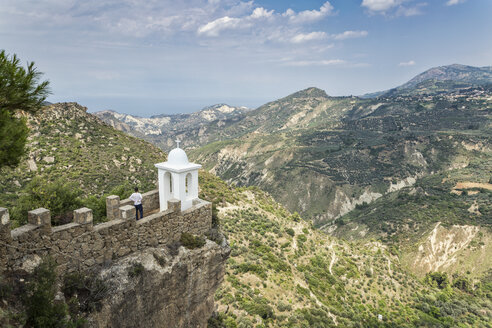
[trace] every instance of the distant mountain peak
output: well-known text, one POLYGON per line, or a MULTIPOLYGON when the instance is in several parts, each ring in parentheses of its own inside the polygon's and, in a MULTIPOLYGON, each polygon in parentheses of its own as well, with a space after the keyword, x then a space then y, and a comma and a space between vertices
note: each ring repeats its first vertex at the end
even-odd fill
POLYGON ((492 66, 477 67, 460 64, 455 64, 433 67, 421 73, 402 85, 390 90, 382 91, 364 95, 363 98, 369 98, 381 96, 417 94, 426 94, 438 92, 449 92, 468 87, 484 85, 492 83, 492 66))
POLYGON ((224 103, 221 103, 209 106, 208 106, 199 111, 202 112, 217 111, 223 113, 231 113, 235 111, 240 110, 245 111, 243 110, 248 110, 248 108, 243 106, 241 107, 230 106, 230 105, 224 103))
POLYGON ((289 96, 289 97, 298 98, 327 98, 329 97, 325 91, 321 89, 314 87, 310 87, 294 93, 289 96))
POLYGON ((398 88, 410 88, 426 80, 446 81, 444 80, 463 82, 473 84, 483 84, 492 82, 492 67, 477 67, 458 64, 453 64, 449 65, 441 66, 431 68, 416 76, 398 88))

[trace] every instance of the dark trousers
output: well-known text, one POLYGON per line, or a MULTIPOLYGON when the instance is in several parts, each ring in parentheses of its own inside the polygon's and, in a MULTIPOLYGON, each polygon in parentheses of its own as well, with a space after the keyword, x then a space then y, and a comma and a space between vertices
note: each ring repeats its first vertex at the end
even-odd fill
POLYGON ((138 220, 139 219, 138 214, 140 211, 140 219, 143 218, 143 208, 142 204, 138 204, 140 205, 134 205, 136 210, 136 220, 138 220))

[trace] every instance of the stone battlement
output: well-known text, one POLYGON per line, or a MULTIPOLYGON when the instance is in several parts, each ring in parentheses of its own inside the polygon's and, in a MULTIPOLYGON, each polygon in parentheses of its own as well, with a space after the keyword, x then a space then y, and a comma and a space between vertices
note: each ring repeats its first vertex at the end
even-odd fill
POLYGON ((195 199, 191 208, 181 212, 181 201, 174 199, 169 200, 166 211, 159 212, 160 207, 158 189, 143 194, 144 219, 135 221, 135 209, 130 199, 120 200, 118 196, 109 196, 106 200, 108 221, 93 226, 93 217, 91 209, 83 208, 75 210, 72 223, 54 227, 51 226, 51 216, 49 210, 41 208, 28 212, 28 224, 11 230, 8 210, 0 207, 0 271, 13 270, 28 270, 38 263, 42 257, 49 256, 55 259, 61 272, 85 271, 95 266, 109 264, 114 260, 136 251, 151 247, 170 244, 180 239, 181 234, 185 232, 198 235, 204 235, 212 226, 212 207, 210 202, 195 199))

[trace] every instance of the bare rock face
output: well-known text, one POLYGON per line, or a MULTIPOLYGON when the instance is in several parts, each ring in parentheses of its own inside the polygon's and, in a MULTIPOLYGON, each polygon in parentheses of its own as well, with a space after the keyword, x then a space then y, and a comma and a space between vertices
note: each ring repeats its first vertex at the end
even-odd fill
POLYGON ((89 327, 206 327, 208 319, 214 310, 214 293, 223 280, 225 269, 225 264, 230 252, 229 245, 225 242, 220 245, 207 239, 206 245, 198 249, 190 250, 182 246, 176 249, 168 248, 151 248, 131 255, 115 262, 108 268, 101 271, 100 276, 105 282, 110 290, 100 311, 91 314, 88 319, 89 327))

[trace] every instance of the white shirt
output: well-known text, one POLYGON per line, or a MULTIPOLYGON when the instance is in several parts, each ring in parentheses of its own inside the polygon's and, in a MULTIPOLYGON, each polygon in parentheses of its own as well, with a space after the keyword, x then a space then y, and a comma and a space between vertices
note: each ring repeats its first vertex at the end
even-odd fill
POLYGON ((130 200, 134 201, 134 205, 140 205, 142 200, 142 195, 140 193, 136 192, 137 193, 133 193, 129 198, 130 200))

